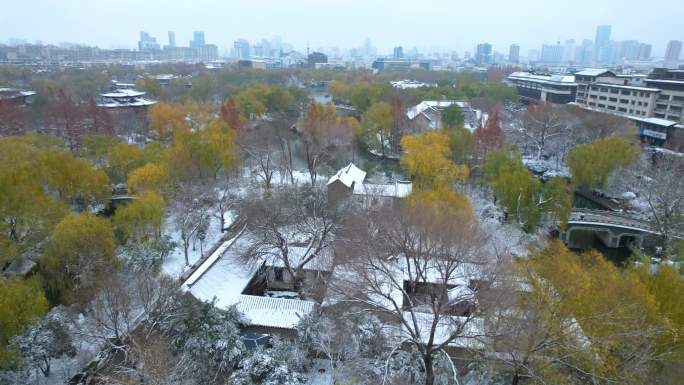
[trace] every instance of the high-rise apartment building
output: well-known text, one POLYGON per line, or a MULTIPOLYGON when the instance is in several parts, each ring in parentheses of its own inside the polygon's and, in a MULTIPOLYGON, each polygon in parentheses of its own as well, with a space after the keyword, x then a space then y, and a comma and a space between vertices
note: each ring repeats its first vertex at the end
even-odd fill
POLYGON ((602 25, 597 27, 595 40, 594 41, 594 61, 601 63, 610 61, 610 45, 611 25, 602 25))
POLYGON ((640 60, 649 60, 651 57, 652 45, 650 44, 641 43, 639 46, 637 54, 637 59, 640 60))
POLYGON ((140 35, 140 39, 138 43, 138 47, 140 51, 156 50, 160 50, 160 45, 157 43, 156 38, 153 37, 146 32, 141 30, 140 35))
POLYGON ((396 59, 401 59, 404 57, 403 52, 403 48, 402 46, 398 46, 393 48, 393 58, 396 59))
POLYGON ((516 44, 511 44, 509 50, 508 61, 512 63, 519 63, 520 46, 516 44))
POLYGON ((248 41, 244 39, 239 39, 234 42, 234 56, 240 59, 245 59, 250 57, 250 46, 248 41))
POLYGON ((176 46, 175 32, 171 31, 168 31, 168 47, 171 48, 175 48, 176 46))
POLYGON ((576 50, 577 46, 576 47, 576 42, 574 39, 570 39, 565 41, 565 44, 563 50, 563 62, 571 62, 575 61, 576 50))
POLYGON ((482 43, 477 45, 476 49, 475 60, 478 64, 492 64, 493 62, 492 49, 492 45, 488 43, 482 43))
POLYGON ((205 45, 205 37, 204 32, 200 31, 196 31, 194 32, 193 33, 193 38, 189 43, 191 48, 197 48, 201 47, 205 45))
POLYGON ((670 63, 674 63, 678 62, 681 56, 682 46, 683 45, 682 41, 674 40, 668 41, 668 43, 665 55, 665 61, 670 63))
POLYGON ((541 60, 542 62, 553 63, 559 63, 563 61, 564 48, 561 44, 551 45, 544 44, 542 47, 541 60))

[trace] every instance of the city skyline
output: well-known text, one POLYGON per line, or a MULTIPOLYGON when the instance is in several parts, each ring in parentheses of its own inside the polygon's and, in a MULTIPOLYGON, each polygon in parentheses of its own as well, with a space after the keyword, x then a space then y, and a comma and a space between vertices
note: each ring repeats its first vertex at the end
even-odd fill
MULTIPOLYGON (((560 41, 594 39, 597 25, 612 25, 610 38, 615 41, 636 40, 653 45, 652 56, 663 57, 669 40, 684 40, 684 35, 670 24, 656 21, 655 16, 634 11, 635 1, 609 1, 598 4, 583 0, 571 4, 554 6, 554 17, 535 17, 549 11, 542 0, 528 1, 514 8, 502 1, 495 1, 483 11, 479 2, 467 1, 456 4, 440 0, 429 1, 424 7, 411 7, 409 2, 391 2, 384 0, 368 4, 355 0, 351 4, 334 1, 319 5, 311 0, 298 0, 287 3, 259 0, 245 4, 227 4, 206 0, 168 3, 155 0, 142 3, 124 0, 111 5, 95 4, 81 0, 70 0, 56 4, 35 0, 28 0, 6 6, 7 22, 0 24, 0 43, 15 38, 52 44, 63 42, 111 48, 136 48, 140 31, 147 32, 165 46, 168 31, 174 31, 177 45, 184 46, 194 38, 193 31, 204 31, 207 43, 216 44, 222 52, 229 51, 236 40, 244 38, 251 43, 279 36, 299 50, 304 50, 308 44, 313 48, 338 48, 344 50, 361 46, 368 36, 381 54, 391 54, 394 47, 401 46, 406 50, 416 47, 424 51, 447 52, 472 52, 477 44, 485 42, 492 44, 494 51, 507 54, 510 44, 518 44, 523 52, 560 41), (438 25, 452 26, 453 34, 444 32, 438 25), (589 14, 580 10, 588 6, 595 10, 589 14), (33 23, 26 23, 24 15, 30 15, 33 23), (128 12, 128 5, 137 9, 135 13, 128 12), (483 15, 487 12, 486 19, 468 15, 483 15), (58 20, 54 19, 55 14, 66 15, 58 20), (378 24, 377 20, 392 20, 378 24), (85 39, 83 30, 89 31, 85 39)), ((667 8, 670 20, 684 19, 684 8, 671 0, 659 0, 650 5, 656 8, 667 8)))

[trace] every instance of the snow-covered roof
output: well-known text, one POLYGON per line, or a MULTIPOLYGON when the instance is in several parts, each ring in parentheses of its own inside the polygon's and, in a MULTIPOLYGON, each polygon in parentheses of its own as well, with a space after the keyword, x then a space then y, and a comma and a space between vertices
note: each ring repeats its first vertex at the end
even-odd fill
MULTIPOLYGON (((305 270, 327 271, 331 271, 333 264, 332 248, 325 248, 320 254, 315 256, 310 262, 305 265, 305 270)), ((311 254, 307 246, 288 246, 288 260, 291 265, 297 266, 304 257, 311 254)), ((265 262, 266 265, 277 267, 285 267, 285 265, 282 258, 276 257, 269 257, 265 262)), ((280 253, 280 250, 274 250, 274 253, 280 253)))
POLYGON ((596 85, 599 86, 609 87, 621 89, 625 89, 637 91, 652 92, 660 92, 661 90, 657 88, 653 88, 636 86, 632 86, 618 85, 610 83, 607 83, 597 82, 596 85))
POLYGON ((567 86, 571 86, 575 84, 575 77, 572 75, 563 75, 559 74, 551 75, 542 75, 534 74, 527 72, 514 72, 509 75, 507 79, 529 81, 537 83, 548 84, 562 85, 567 86))
POLYGON ((112 101, 104 103, 98 103, 98 107, 110 108, 127 107, 135 107, 150 106, 155 104, 158 102, 142 98, 135 98, 134 100, 126 101, 112 101))
MULTIPOLYGON (((483 345, 478 339, 484 335, 484 321, 480 318, 474 318, 455 316, 449 316, 441 315, 438 319, 433 342, 435 344, 440 344, 450 338, 452 333, 457 332, 463 327, 458 336, 447 345, 456 347, 473 348, 477 348, 483 345)), ((416 317, 417 330, 423 343, 427 343, 434 316, 430 313, 413 312, 416 317)), ((409 325, 413 325, 412 313, 404 311, 403 315, 405 320, 409 325)), ((402 337, 407 338, 411 337, 402 323, 402 337)))
POLYGON ((131 89, 119 89, 113 92, 105 93, 101 94, 102 97, 109 98, 126 98, 137 97, 145 95, 145 92, 135 90, 131 89))
POLYGON ((13 88, 4 87, 0 87, 0 98, 9 99, 21 97, 25 97, 34 95, 37 93, 34 91, 30 91, 13 88))
POLYGON ((421 82, 414 80, 401 80, 397 81, 391 81, 390 84, 395 88, 403 89, 424 88, 435 87, 436 85, 437 84, 433 84, 421 82))
POLYGON ((675 80, 657 79, 653 79, 647 78, 643 80, 643 81, 647 83, 654 83, 671 84, 675 84, 684 85, 684 80, 675 80))
POLYGON ((452 105, 456 105, 462 108, 468 108, 469 104, 465 101, 459 100, 443 100, 439 101, 423 101, 417 105, 408 109, 405 115, 411 120, 415 119, 419 115, 430 109, 443 109, 448 107, 452 105))
POLYGON ((385 197, 406 198, 412 191, 412 182, 398 181, 390 184, 354 184, 353 194, 358 195, 363 195, 385 197))
POLYGON ((267 297, 248 295, 241 295, 236 307, 240 312, 244 314, 249 325, 277 328, 290 329, 295 328, 301 318, 309 314, 314 310, 315 302, 303 300, 267 297))
POLYGON ((225 308, 234 305, 247 317, 248 324, 260 326, 280 328, 295 328, 301 316, 308 314, 314 309, 314 302, 302 300, 254 296, 242 294, 256 271, 252 268, 236 262, 233 252, 250 239, 246 238, 236 237, 225 242, 212 253, 182 285, 183 289, 190 292, 195 298, 204 301, 210 301, 216 298, 216 307, 225 308))
POLYGON ((327 184, 328 185, 333 183, 339 181, 349 188, 352 188, 354 184, 362 184, 366 176, 366 172, 357 167, 353 162, 341 169, 334 175, 330 178, 327 184))
POLYGON ((173 74, 159 74, 154 76, 154 79, 159 80, 171 80, 177 78, 177 76, 173 74))
POLYGON ((634 121, 639 121, 651 124, 664 127, 675 127, 679 125, 679 123, 678 122, 665 119, 652 117, 646 118, 631 117, 634 121))
POLYGON ((119 89, 134 88, 135 86, 135 84, 133 83, 129 83, 121 82, 114 80, 113 79, 112 83, 115 88, 119 89))
POLYGON ((235 249, 232 243, 241 244, 245 241, 240 238, 236 239, 234 238, 220 245, 198 268, 182 285, 183 289, 190 291, 197 298, 204 301, 210 301, 216 297, 216 305, 223 308, 226 308, 239 302, 241 294, 248 284, 254 273, 254 268, 237 263, 230 253, 235 249))
POLYGON ((610 71, 606 69, 593 69, 589 68, 578 72, 574 74, 576 75, 585 76, 599 76, 606 73, 614 74, 610 71))

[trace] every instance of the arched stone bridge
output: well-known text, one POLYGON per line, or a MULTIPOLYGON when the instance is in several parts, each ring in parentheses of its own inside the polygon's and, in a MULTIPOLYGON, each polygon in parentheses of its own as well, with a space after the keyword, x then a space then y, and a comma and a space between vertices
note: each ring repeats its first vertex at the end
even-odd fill
POLYGON ((653 228, 649 222, 622 214, 610 211, 582 209, 573 209, 569 217, 566 227, 561 235, 562 240, 570 247, 578 247, 573 242, 572 236, 573 231, 581 230, 593 232, 607 247, 614 248, 622 246, 641 247, 645 236, 649 234, 656 235, 660 233, 653 228))

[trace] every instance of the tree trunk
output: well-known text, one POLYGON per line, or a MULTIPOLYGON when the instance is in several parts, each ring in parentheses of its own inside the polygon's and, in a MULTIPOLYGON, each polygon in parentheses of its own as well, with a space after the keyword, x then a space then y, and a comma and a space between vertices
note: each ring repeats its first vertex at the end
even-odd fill
POLYGON ((425 385, 433 385, 434 383, 433 361, 432 352, 427 353, 429 354, 424 355, 423 360, 424 358, 425 372, 425 385))
POLYGON ((184 239, 183 243, 184 251, 185 262, 186 266, 190 266, 189 261, 188 251, 189 245, 189 239, 184 239))
POLYGON ((517 367, 516 369, 513 376, 512 380, 511 385, 518 385, 519 383, 519 375, 517 367))
POLYGON ((51 369, 50 361, 48 357, 45 355, 42 356, 45 366, 40 368, 41 371, 45 377, 49 377, 51 369))

